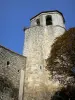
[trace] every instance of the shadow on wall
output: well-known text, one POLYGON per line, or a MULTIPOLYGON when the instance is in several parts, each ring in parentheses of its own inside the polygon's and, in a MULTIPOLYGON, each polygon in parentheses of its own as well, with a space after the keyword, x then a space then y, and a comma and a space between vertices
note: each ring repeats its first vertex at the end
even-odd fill
POLYGON ((75 86, 72 86, 68 85, 68 86, 63 88, 60 90, 56 92, 55 93, 52 98, 51 100, 75 100, 75 86))
POLYGON ((0 100, 18 100, 18 91, 20 91, 16 88, 14 86, 11 82, 10 79, 9 81, 7 77, 4 77, 0 76, 0 100))

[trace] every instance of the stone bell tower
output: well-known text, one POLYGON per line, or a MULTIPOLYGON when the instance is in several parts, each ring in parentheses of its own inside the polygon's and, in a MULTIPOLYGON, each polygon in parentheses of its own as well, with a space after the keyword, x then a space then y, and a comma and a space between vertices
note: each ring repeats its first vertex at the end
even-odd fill
POLYGON ((25 29, 25 37, 24 46, 23 55, 27 57, 26 70, 24 90, 24 100, 48 100, 48 92, 50 92, 53 85, 55 86, 57 85, 56 83, 52 83, 49 79, 50 76, 49 73, 45 67, 46 65, 45 61, 48 57, 50 53, 51 47, 51 46, 53 43, 55 38, 61 35, 65 32, 65 21, 63 16, 62 13, 56 10, 54 11, 48 11, 42 12, 30 19, 31 24, 29 28, 25 29))

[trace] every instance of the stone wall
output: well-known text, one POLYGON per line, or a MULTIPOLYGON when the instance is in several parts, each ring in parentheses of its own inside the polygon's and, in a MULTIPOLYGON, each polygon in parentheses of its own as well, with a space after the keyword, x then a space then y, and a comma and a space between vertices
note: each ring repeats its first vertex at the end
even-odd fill
POLYGON ((53 93, 52 91, 56 90, 59 86, 59 82, 57 82, 50 80, 50 73, 46 68, 46 60, 50 54, 52 44, 53 44, 56 38, 57 37, 61 35, 65 32, 65 25, 64 20, 62 15, 56 11, 57 12, 40 13, 40 14, 36 16, 31 19, 31 24, 30 28, 26 29, 25 32, 25 37, 24 46, 23 55, 27 57, 26 67, 26 71, 24 92, 24 100, 50 100, 51 93, 53 93), (52 20, 49 21, 52 21, 52 26, 51 24, 47 25, 46 24, 47 19, 46 21, 46 19, 47 15, 51 15, 52 16, 52 20), (36 22, 38 18, 40 20, 40 24, 39 26, 36 22))
POLYGON ((11 50, 4 48, 6 47, 0 46, 0 100, 17 100, 18 99, 19 85, 20 81, 19 83, 20 79, 20 73, 21 69, 25 70, 26 58, 23 56, 11 51, 11 50))
POLYGON ((51 48, 52 43, 53 43, 55 38, 58 36, 59 36, 65 32, 65 29, 59 26, 52 26, 48 25, 50 26, 43 26, 45 27, 40 26, 36 26, 28 29, 25 31, 25 37, 24 48, 23 55, 26 56, 27 56, 26 69, 25 85, 24 92, 25 90, 24 97, 25 97, 24 100, 48 100, 51 98, 47 98, 47 95, 52 93, 51 92, 56 88, 57 88, 57 85, 60 85, 56 82, 53 82, 49 80, 50 74, 49 76, 49 71, 46 70, 45 65, 46 67, 45 63, 45 59, 47 59, 49 55, 51 48))

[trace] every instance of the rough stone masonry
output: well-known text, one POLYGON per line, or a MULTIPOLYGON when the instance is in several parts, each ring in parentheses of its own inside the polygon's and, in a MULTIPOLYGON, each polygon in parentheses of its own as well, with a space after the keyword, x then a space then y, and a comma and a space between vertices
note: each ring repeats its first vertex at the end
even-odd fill
POLYGON ((0 100, 18 100, 19 89, 20 81, 20 73, 21 69, 25 70, 26 59, 27 58, 14 52, 0 45, 0 100))
POLYGON ((60 82, 54 82, 51 80, 50 82, 50 74, 45 67, 46 65, 46 60, 48 57, 50 53, 51 47, 51 46, 53 43, 56 37, 60 36, 61 35, 65 32, 65 21, 63 16, 61 12, 57 11, 44 11, 46 12, 42 12, 32 18, 31 18, 30 22, 31 20, 31 25, 30 27, 25 29, 25 39, 24 46, 23 55, 27 57, 26 68, 26 72, 24 73, 26 73, 24 89, 24 100, 50 100, 50 98, 52 91, 53 91, 58 87, 59 83, 60 82))

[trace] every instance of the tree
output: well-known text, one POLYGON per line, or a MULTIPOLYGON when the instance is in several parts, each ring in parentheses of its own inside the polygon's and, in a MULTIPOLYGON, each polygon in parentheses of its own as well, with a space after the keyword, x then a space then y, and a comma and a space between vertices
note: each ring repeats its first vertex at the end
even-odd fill
POLYGON ((46 68, 50 71, 52 76, 54 79, 58 79, 59 80, 61 84, 67 85, 70 84, 74 84, 75 82, 75 77, 74 79, 75 75, 75 28, 72 28, 67 31, 61 36, 56 38, 55 43, 53 43, 50 55, 48 59, 47 60, 47 64, 46 68))
POLYGON ((64 87, 58 91, 57 90, 53 96, 52 96, 51 100, 75 100, 75 86, 66 86, 68 87, 64 87))

